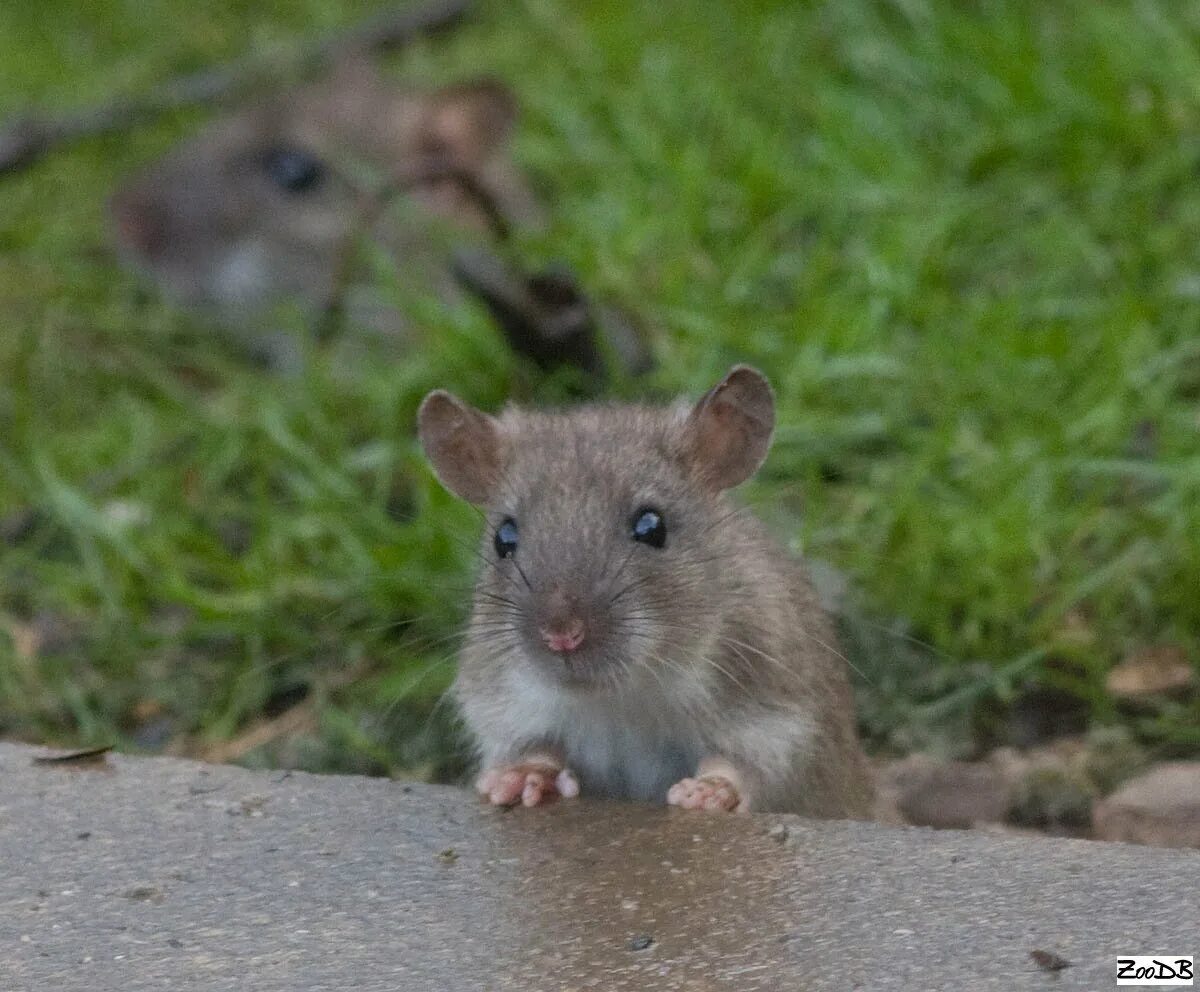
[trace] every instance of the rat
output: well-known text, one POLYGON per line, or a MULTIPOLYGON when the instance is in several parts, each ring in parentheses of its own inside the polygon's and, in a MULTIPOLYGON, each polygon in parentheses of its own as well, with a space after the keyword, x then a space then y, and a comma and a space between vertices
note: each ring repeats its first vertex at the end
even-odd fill
POLYGON ((480 570, 452 692, 479 750, 478 790, 491 804, 535 806, 580 794, 666 803, 688 809, 783 811, 830 818, 867 818, 874 790, 857 735, 847 664, 836 648, 835 632, 800 562, 776 543, 749 510, 735 503, 728 491, 753 475, 767 456, 774 427, 774 396, 767 378, 751 367, 736 366, 697 402, 665 406, 589 405, 552 412, 509 407, 492 417, 444 390, 430 392, 417 411, 420 443, 437 477, 449 491, 480 508, 486 521, 480 570))
POLYGON ((341 302, 350 321, 393 335, 402 322, 395 310, 368 294, 341 299, 348 254, 363 235, 383 249, 402 282, 431 290, 445 300, 456 296, 451 247, 489 240, 497 224, 541 222, 540 205, 508 151, 517 116, 516 100, 504 85, 493 79, 470 80, 437 89, 403 87, 386 81, 365 58, 348 58, 322 80, 265 96, 219 119, 131 179, 110 198, 109 211, 120 258, 177 303, 214 314, 225 326, 256 329, 271 306, 298 301, 303 313, 317 317, 341 302))

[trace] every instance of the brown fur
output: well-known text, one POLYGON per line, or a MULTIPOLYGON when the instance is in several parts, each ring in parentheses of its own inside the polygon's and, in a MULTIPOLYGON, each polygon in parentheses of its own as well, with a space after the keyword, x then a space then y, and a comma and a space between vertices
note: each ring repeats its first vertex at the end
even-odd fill
POLYGON ((460 413, 439 393, 421 409, 421 436, 435 469, 450 488, 485 506, 488 523, 481 551, 484 558, 455 691, 486 768, 526 760, 530 754, 556 754, 578 775, 583 792, 662 802, 669 786, 715 758, 735 768, 745 806, 829 817, 867 816, 872 790, 856 735, 851 691, 834 633, 799 562, 777 546, 750 512, 738 508, 723 490, 753 474, 766 453, 774 418, 770 389, 759 373, 740 367, 693 407, 596 406, 551 413, 510 409, 481 423, 460 413), (566 656, 546 650, 537 633, 551 608, 569 601, 589 632, 583 648, 566 656), (632 540, 630 526, 640 507, 658 509, 667 523, 667 542, 661 550, 632 540), (501 560, 492 545, 494 532, 506 517, 517 521, 521 535, 515 556, 501 560), (444 444, 454 424, 473 435, 471 444, 444 444))
MULTIPOLYGON (((405 89, 384 81, 367 63, 350 60, 320 82, 265 97, 217 120, 116 191, 109 204, 118 248, 127 264, 150 277, 174 301, 212 311, 225 323, 238 327, 258 322, 264 309, 288 300, 318 314, 342 291, 345 258, 357 239, 372 240, 389 252, 401 281, 447 296, 454 294, 449 265, 450 245, 489 236, 488 214, 475 195, 484 190, 492 206, 512 222, 535 221, 539 210, 528 185, 508 155, 508 141, 516 119, 515 100, 502 85, 485 79, 434 90, 405 89), (321 181, 301 192, 282 189, 263 165, 267 155, 280 149, 300 151, 321 163, 321 181), (393 192, 389 184, 436 159, 473 178, 475 193, 450 177, 393 192)), ((395 331, 402 321, 376 301, 351 295, 345 302, 352 318, 375 329, 395 331)))

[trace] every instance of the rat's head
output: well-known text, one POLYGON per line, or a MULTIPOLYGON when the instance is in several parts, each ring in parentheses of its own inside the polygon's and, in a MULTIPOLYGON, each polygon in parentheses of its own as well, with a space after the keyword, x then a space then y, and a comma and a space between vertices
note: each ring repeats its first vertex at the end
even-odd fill
POLYGON ((526 202, 527 189, 507 154, 507 141, 515 120, 515 103, 503 85, 480 80, 431 91, 406 90, 384 82, 366 62, 343 63, 324 81, 271 97, 219 120, 151 166, 111 197, 110 212, 121 257, 180 303, 213 307, 235 322, 252 316, 263 307, 290 298, 319 307, 328 304, 347 250, 372 213, 379 215, 371 232, 394 253, 401 270, 421 253, 444 251, 444 229, 481 231, 488 220, 477 191, 485 189, 499 207, 526 202), (410 176, 428 162, 448 163, 458 172, 442 178, 393 185, 396 177, 410 176), (383 210, 378 207, 380 191, 394 189, 383 210), (475 188, 453 178, 470 175, 475 188))
POLYGON ((498 417, 488 416, 442 390, 427 395, 418 414, 420 441, 438 477, 449 490, 483 509, 487 523, 471 635, 483 650, 494 644, 494 658, 530 666, 572 687, 638 688, 647 678, 667 686, 699 665, 723 611, 739 588, 729 560, 740 551, 745 533, 723 493, 754 473, 767 454, 774 422, 773 396, 767 380, 754 369, 738 366, 691 408, 587 407, 557 414, 508 409, 498 417))

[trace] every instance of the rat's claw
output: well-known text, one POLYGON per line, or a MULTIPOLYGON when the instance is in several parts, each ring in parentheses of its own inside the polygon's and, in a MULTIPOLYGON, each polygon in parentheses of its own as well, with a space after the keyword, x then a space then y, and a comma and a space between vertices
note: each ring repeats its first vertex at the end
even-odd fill
POLYGON ((476 781, 477 791, 494 805, 509 806, 518 803, 530 807, 546 804, 561 796, 565 798, 573 798, 579 794, 578 780, 571 771, 545 762, 527 762, 521 764, 491 768, 484 771, 476 781))
POLYGON ((673 785, 668 792, 667 803, 684 809, 729 811, 738 809, 741 805, 741 800, 735 785, 724 777, 715 775, 695 778, 685 778, 673 785))
POLYGON ((555 787, 558 793, 564 798, 575 798, 579 796, 580 792, 580 788, 578 780, 573 772, 569 769, 563 769, 558 775, 555 780, 555 787))
POLYGON ((541 804, 544 798, 548 800, 554 792, 553 783, 556 776, 552 779, 549 772, 532 771, 525 774, 521 795, 521 803, 526 807, 533 807, 541 804))

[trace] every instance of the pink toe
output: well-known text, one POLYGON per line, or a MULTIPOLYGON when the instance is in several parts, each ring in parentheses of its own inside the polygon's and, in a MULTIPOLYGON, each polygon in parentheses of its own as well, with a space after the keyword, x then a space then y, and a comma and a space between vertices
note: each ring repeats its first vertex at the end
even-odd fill
POLYGON ((522 804, 527 807, 537 806, 541 802, 547 791, 545 779, 540 773, 529 773, 526 778, 525 784, 521 794, 522 804))
POLYGON ((670 788, 667 798, 668 803, 686 809, 713 811, 733 809, 739 805, 739 798, 736 791, 728 781, 703 778, 699 779, 688 778, 680 781, 670 788))
POLYGON ((516 801, 521 794, 524 784, 523 776, 509 770, 500 775, 490 794, 490 798, 493 803, 499 805, 509 805, 516 801))

